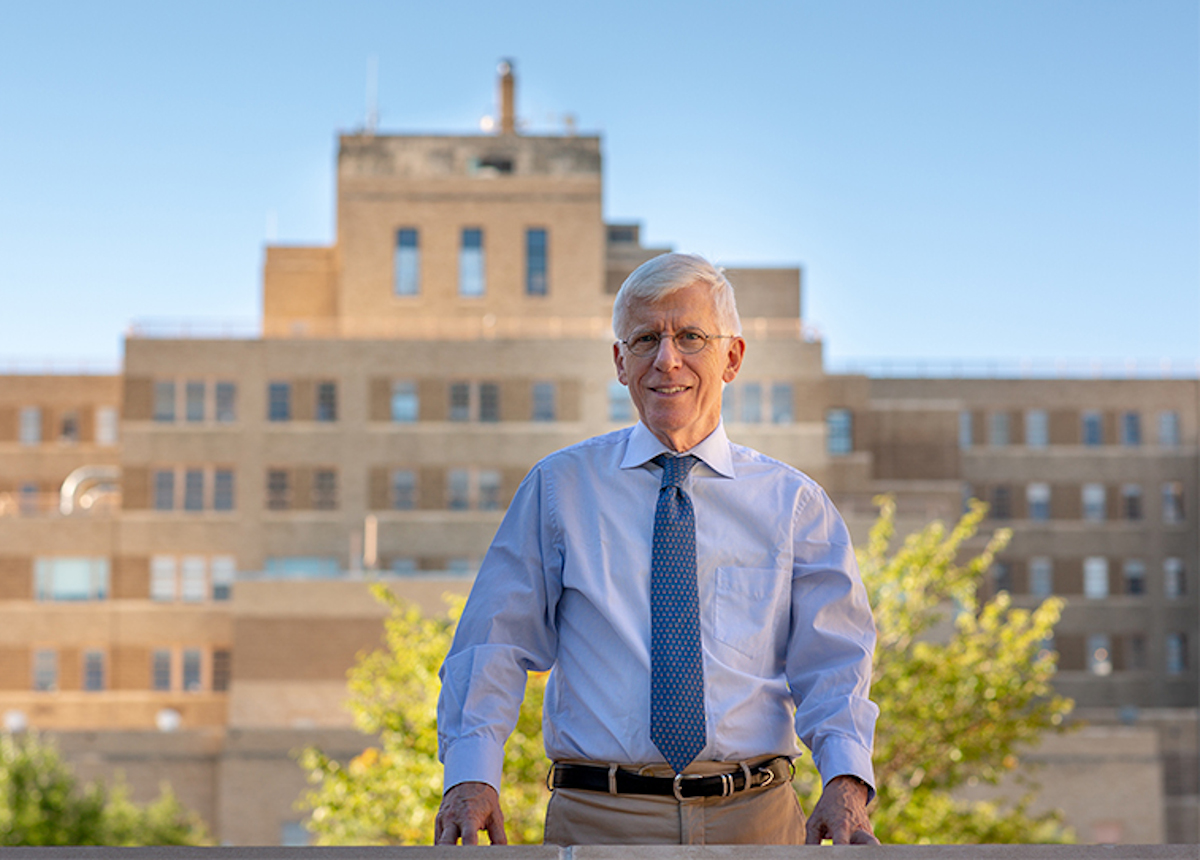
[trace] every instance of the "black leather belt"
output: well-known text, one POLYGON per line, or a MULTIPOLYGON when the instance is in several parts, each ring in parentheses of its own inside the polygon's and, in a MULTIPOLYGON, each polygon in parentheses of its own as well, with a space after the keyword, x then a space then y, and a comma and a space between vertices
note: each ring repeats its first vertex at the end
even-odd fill
POLYGON ((548 781, 552 788, 576 789, 614 794, 632 794, 672 796, 679 800, 701 797, 725 797, 750 788, 761 788, 774 784, 791 781, 791 762, 786 756, 779 756, 753 767, 741 762, 738 768, 728 773, 705 775, 681 774, 670 777, 659 777, 643 775, 614 764, 607 766, 560 763, 553 763, 548 781))

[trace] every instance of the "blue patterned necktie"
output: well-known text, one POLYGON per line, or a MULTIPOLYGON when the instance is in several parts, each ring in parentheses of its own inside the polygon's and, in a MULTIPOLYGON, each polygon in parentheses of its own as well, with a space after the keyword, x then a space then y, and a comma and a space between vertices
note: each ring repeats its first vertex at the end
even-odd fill
POLYGON ((696 563, 694 510, 690 499, 680 486, 698 459, 688 455, 678 457, 662 454, 652 460, 664 470, 655 516, 650 573, 651 646, 651 701, 650 738, 677 774, 682 772, 706 744, 706 728, 696 563))

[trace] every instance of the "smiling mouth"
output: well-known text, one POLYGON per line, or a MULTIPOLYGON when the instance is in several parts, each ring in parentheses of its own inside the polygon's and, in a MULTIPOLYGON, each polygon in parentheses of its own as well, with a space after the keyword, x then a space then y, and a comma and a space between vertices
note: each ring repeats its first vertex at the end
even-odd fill
POLYGON ((681 393, 690 390, 690 386, 675 385, 677 386, 657 387, 652 387, 651 390, 659 394, 669 395, 681 393))

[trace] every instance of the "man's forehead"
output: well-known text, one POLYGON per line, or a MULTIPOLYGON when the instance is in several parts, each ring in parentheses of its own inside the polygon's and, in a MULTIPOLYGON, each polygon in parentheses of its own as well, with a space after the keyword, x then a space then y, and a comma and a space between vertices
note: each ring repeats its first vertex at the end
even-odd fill
POLYGON ((640 299, 630 303, 630 320, 636 328, 659 327, 669 324, 679 327, 702 327, 715 319, 716 308, 711 296, 700 284, 691 286, 655 300, 640 299))

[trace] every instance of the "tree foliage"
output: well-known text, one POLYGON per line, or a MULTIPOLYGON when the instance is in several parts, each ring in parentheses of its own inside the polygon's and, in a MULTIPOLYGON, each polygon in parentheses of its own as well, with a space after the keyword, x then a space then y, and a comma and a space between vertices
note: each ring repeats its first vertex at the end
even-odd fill
POLYGON ((128 787, 120 780, 111 789, 99 782, 81 784, 54 746, 33 733, 0 734, 0 846, 66 846, 89 845, 131 846, 146 845, 202 845, 210 843, 201 819, 182 805, 166 783, 159 797, 148 805, 138 805, 130 799, 128 787))
MULTIPOLYGON (((1073 703, 1052 693, 1056 656, 1047 646, 1062 609, 1061 599, 1049 598, 1033 611, 1015 608, 1004 591, 980 606, 977 595, 988 567, 1010 538, 1008 530, 995 532, 982 552, 961 563, 967 541, 974 536, 987 508, 977 501, 951 531, 938 521, 905 538, 893 552, 895 502, 886 497, 879 499, 881 512, 857 558, 879 630, 871 695, 880 708, 874 755, 878 795, 871 811, 876 834, 886 843, 974 843, 1066 841, 1070 836, 1057 814, 1029 815, 1030 794, 1007 808, 1002 803, 956 801, 953 789, 982 782, 994 785, 1017 767, 1019 750, 1035 744, 1045 732, 1061 726, 1073 703)), ((807 759, 797 783, 810 800, 819 795, 819 781, 807 759)))
MULTIPOLYGON (((1007 531, 996 532, 982 552, 963 562, 966 542, 975 535, 986 508, 977 502, 952 530, 936 521, 894 546, 894 502, 882 497, 880 516, 858 558, 879 631, 872 694, 881 711, 876 737, 875 760, 878 793, 871 815, 881 841, 896 843, 1062 842, 1070 837, 1056 814, 1030 815, 1031 795, 1011 805, 956 800, 953 790, 975 782, 994 783, 1017 768, 1019 751, 1061 724, 1072 703, 1052 693, 1055 655, 1046 646, 1061 612, 1061 600, 1049 599, 1035 610, 1017 609, 1004 593, 980 605, 976 594, 993 557, 1010 539, 1007 531)), ((418 844, 430 842, 442 788, 436 736, 437 672, 451 641, 462 601, 453 606, 449 620, 427 619, 377 584, 374 594, 391 607, 384 648, 362 657, 350 674, 350 705, 358 728, 380 740, 344 766, 313 748, 300 757, 314 787, 302 801, 312 812, 309 826, 321 844, 418 844)), ((544 678, 531 678, 516 731, 508 742, 502 799, 511 842, 539 843, 546 798, 540 719, 544 678)), ((819 779, 807 756, 799 761, 796 789, 809 810, 821 792, 819 779)))
MULTIPOLYGON (((314 787, 300 802, 312 812, 307 825, 321 845, 430 844, 442 791, 442 769, 437 757, 436 707, 440 684, 437 672, 448 650, 463 603, 460 597, 452 601, 448 619, 429 618, 393 595, 384 585, 372 585, 374 596, 390 608, 383 648, 362 656, 349 674, 350 707, 358 730, 378 738, 378 743, 343 765, 315 748, 305 749, 299 759, 314 787)), ((517 725, 507 744, 502 798, 509 840, 513 843, 540 843, 547 792, 544 782, 549 763, 542 748, 541 718, 545 676, 533 675, 529 680, 517 725)))

